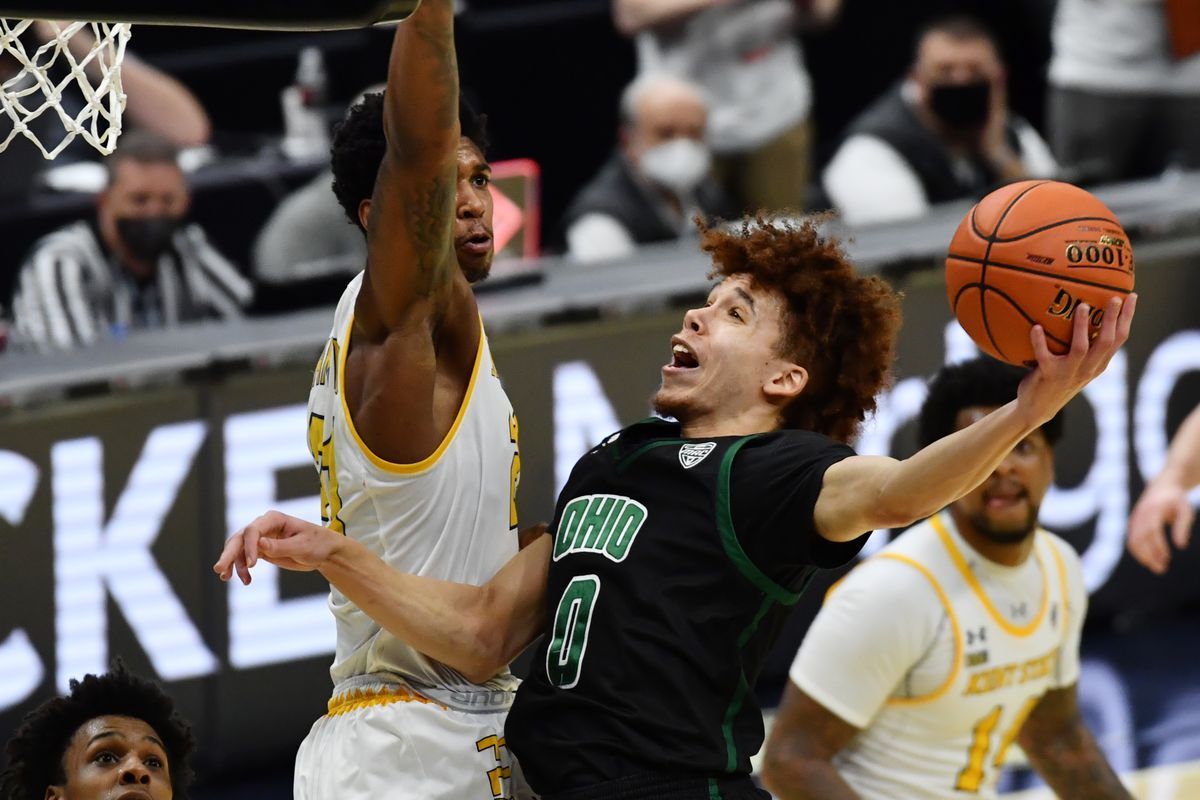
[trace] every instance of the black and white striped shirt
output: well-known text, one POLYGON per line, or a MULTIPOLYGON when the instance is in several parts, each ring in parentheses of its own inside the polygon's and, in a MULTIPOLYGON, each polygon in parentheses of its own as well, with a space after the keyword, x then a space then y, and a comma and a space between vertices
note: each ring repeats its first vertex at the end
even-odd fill
POLYGON ((199 225, 189 224, 176 233, 170 249, 160 257, 155 277, 147 283, 136 282, 102 246, 93 223, 79 221, 46 236, 36 244, 19 274, 13 303, 14 345, 45 351, 77 347, 132 330, 174 326, 180 323, 210 318, 239 318, 253 297, 252 287, 233 265, 210 244, 199 225))

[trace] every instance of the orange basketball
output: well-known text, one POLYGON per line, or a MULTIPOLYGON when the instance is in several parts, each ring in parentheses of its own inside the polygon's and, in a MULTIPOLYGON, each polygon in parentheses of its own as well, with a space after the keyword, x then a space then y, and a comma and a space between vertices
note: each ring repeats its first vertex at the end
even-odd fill
POLYGON ((1051 352, 1062 354, 1069 350, 1076 307, 1085 302, 1090 306, 1090 335, 1097 335, 1110 297, 1128 295, 1134 287, 1134 258, 1127 235, 1111 211, 1090 193, 1074 185, 1053 181, 1027 181, 1010 184, 989 194, 966 215, 953 237, 946 260, 947 295, 954 314, 978 346, 989 355, 1013 364, 1033 366, 1035 358, 1030 340, 1030 328, 1041 323, 1051 352))

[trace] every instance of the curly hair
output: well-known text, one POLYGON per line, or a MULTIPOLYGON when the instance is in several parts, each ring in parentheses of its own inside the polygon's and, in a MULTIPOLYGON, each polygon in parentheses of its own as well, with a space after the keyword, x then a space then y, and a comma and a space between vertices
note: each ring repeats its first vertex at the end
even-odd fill
MULTIPOLYGON (((963 409, 973 407, 997 407, 1007 404, 1017 397, 1018 386, 1029 370, 1004 363, 986 356, 981 356, 971 360, 942 367, 930 383, 928 394, 920 412, 918 423, 919 446, 924 447, 955 432, 957 415, 963 409)), ((1063 432, 1062 411, 1040 427, 1045 438, 1052 447, 1060 440, 1063 432)))
POLYGON ((189 759, 196 745, 190 726, 177 712, 170 697, 155 683, 129 673, 119 659, 114 661, 110 672, 102 675, 87 675, 80 681, 71 679, 69 695, 48 700, 28 714, 7 745, 8 764, 0 777, 0 799, 5 800, 43 800, 47 787, 64 783, 66 779, 63 758, 76 731, 90 720, 107 715, 126 716, 144 721, 158 734, 166 751, 174 799, 187 800, 187 789, 194 777, 189 759))
POLYGON ((858 276, 837 239, 822 237, 815 228, 821 219, 795 222, 769 219, 760 214, 728 228, 709 227, 699 220, 703 249, 711 254, 715 267, 710 277, 749 276, 756 285, 782 293, 789 311, 777 352, 807 368, 809 379, 802 393, 783 410, 782 426, 819 432, 843 443, 853 438, 867 414, 876 408, 876 396, 889 380, 901 318, 899 295, 879 276, 858 276))
MULTIPOLYGON (((361 100, 350 107, 344 119, 335 129, 331 149, 331 164, 333 175, 333 192, 350 222, 361 228, 358 212, 361 202, 372 197, 377 176, 387 148, 387 143, 384 131, 384 92, 365 94, 361 100)), ((459 111, 461 135, 474 143, 485 157, 490 143, 487 130, 487 116, 475 111, 465 97, 460 96, 459 111)))

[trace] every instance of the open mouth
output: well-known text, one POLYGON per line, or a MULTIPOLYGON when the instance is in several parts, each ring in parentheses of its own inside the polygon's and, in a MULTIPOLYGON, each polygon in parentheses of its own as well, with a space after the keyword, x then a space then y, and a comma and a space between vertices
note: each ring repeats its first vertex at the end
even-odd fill
POLYGON ((480 232, 467 237, 461 241, 460 248, 465 249, 470 252, 478 253, 489 251, 492 246, 493 239, 491 235, 486 233, 480 232))
POLYGON ((679 369, 696 369, 699 365, 698 360, 687 345, 681 342, 674 342, 672 348, 672 359, 669 366, 679 369))

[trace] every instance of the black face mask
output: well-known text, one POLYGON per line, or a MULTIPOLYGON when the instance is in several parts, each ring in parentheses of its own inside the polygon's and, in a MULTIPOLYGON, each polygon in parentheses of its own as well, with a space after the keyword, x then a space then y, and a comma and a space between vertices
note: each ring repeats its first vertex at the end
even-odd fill
POLYGON ((183 224, 183 218, 164 216, 141 218, 118 218, 116 224, 118 235, 134 256, 140 259, 149 260, 156 259, 169 249, 173 236, 183 224))
POLYGON ((929 105, 934 114, 949 128, 962 131, 978 129, 984 126, 989 116, 991 100, 991 86, 986 80, 972 83, 932 86, 929 91, 929 105))

